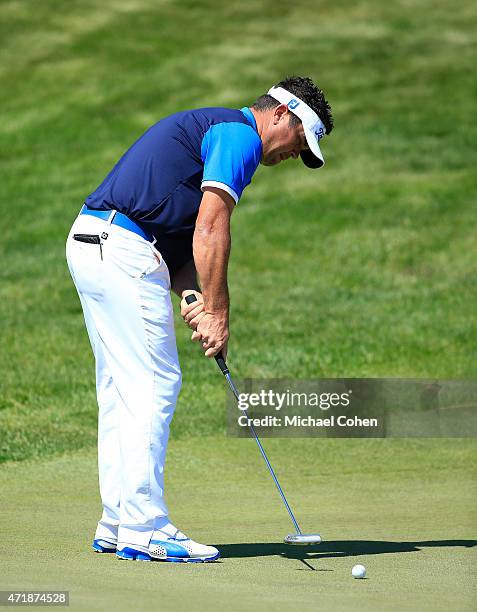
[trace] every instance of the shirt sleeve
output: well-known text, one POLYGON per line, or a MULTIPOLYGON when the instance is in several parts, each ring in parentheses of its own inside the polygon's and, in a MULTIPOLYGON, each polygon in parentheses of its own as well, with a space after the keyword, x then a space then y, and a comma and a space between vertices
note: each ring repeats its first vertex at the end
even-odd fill
POLYGON ((231 195, 236 204, 240 198, 244 189, 251 181, 253 175, 257 168, 261 158, 261 141, 255 130, 249 125, 231 122, 225 122, 211 126, 204 136, 201 147, 201 155, 204 166, 203 178, 201 188, 208 186, 221 188, 231 195))

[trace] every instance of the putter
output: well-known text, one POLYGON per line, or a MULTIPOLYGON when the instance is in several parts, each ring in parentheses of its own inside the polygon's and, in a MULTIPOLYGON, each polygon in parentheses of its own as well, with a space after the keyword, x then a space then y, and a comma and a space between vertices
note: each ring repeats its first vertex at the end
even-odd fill
MULTIPOLYGON (((249 427, 254 437, 259 449, 282 499, 297 533, 289 534, 284 538, 284 543, 295 545, 316 545, 321 543, 322 539, 319 534, 303 534, 293 513, 288 503, 285 495, 265 451, 265 450, 251 421, 249 421, 249 427)), ((221 352, 214 356, 218 366, 225 377, 238 403, 239 400, 239 393, 231 377, 229 370, 221 352)), ((187 304, 191 304, 197 300, 196 296, 192 294, 185 297, 187 304)), ((248 417, 246 409, 241 411, 248 417)))

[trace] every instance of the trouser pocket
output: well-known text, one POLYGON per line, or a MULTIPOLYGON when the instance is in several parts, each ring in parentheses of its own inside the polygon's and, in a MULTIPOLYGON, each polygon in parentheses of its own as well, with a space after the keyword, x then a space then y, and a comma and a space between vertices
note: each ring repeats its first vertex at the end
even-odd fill
POLYGON ((75 284, 80 295, 85 294, 95 296, 98 300, 103 292, 103 264, 102 241, 100 235, 96 234, 82 234, 70 233, 66 247, 66 252, 69 269, 75 284))
POLYGON ((94 244, 100 244, 100 239, 99 235, 85 234, 74 234, 73 236, 74 240, 76 240, 82 242, 94 244))
POLYGON ((91 244, 95 244, 99 245, 100 253, 101 260, 103 260, 102 248, 102 244, 101 239, 99 235, 91 234, 73 234, 73 239, 80 242, 91 244))

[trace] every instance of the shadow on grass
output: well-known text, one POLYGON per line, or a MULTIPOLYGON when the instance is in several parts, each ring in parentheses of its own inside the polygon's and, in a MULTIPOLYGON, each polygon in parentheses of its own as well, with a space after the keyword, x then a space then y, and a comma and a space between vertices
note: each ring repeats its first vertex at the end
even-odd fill
POLYGON ((279 556, 303 561, 307 560, 340 557, 348 557, 364 555, 415 552, 427 547, 465 547, 470 548, 477 545, 477 540, 452 540, 418 541, 401 542, 360 540, 326 541, 319 545, 307 546, 295 546, 278 543, 253 543, 219 544, 214 545, 219 549, 221 558, 233 558, 279 556))

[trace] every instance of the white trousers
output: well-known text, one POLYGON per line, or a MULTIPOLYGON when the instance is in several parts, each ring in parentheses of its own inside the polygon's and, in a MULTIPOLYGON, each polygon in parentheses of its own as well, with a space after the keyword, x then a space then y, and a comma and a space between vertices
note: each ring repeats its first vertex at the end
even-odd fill
POLYGON ((86 325, 96 361, 96 386, 99 409, 98 422, 98 458, 100 493, 104 509, 94 537, 147 546, 154 529, 162 525, 168 512, 164 499, 164 468, 169 429, 181 383, 181 377, 174 331, 169 272, 158 251, 148 242, 134 233, 89 215, 80 215, 74 223, 68 238, 66 248, 68 265, 82 305, 86 325), (73 234, 103 235, 100 245, 81 242, 74 239, 73 234))

